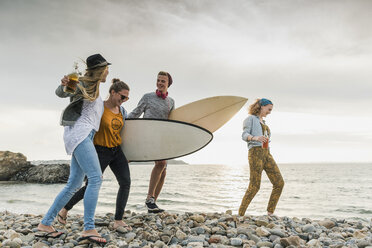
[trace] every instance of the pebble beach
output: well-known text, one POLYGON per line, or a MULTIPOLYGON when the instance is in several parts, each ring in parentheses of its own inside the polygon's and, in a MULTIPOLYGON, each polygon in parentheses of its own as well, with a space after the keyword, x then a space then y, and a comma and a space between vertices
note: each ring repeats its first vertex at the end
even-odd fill
MULTIPOLYGON (((132 230, 120 227, 114 231, 113 226, 114 214, 96 215, 96 227, 100 234, 108 241, 105 247, 134 248, 144 247, 174 248, 185 247, 193 248, 210 247, 216 248, 233 247, 272 247, 276 248, 287 247, 321 247, 340 248, 344 247, 367 248, 372 248, 372 220, 361 220, 331 219, 314 220, 307 218, 268 216, 242 216, 233 215, 231 210, 224 213, 191 213, 177 214, 165 212, 158 214, 137 213, 126 211, 124 221, 131 226, 132 230)), ((77 241, 83 229, 83 215, 68 215, 67 224, 63 225, 55 221, 54 226, 57 230, 66 233, 58 238, 44 238, 36 237, 38 224, 42 218, 42 215, 26 214, 19 214, 3 211, 0 215, 0 247, 20 248, 63 247, 87 247, 98 246, 87 241, 77 241)))

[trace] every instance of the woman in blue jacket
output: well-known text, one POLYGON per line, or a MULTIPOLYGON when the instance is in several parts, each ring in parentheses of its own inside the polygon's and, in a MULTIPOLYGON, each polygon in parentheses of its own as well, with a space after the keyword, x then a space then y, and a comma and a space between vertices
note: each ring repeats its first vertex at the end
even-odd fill
POLYGON ((249 186, 242 200, 239 210, 239 215, 243 217, 248 206, 260 188, 262 170, 265 170, 266 174, 273 185, 273 188, 268 205, 267 210, 268 215, 272 215, 274 212, 281 193, 284 186, 284 182, 279 169, 270 152, 268 145, 271 134, 269 127, 266 124, 263 118, 270 114, 273 108, 273 103, 267 99, 263 98, 258 100, 249 107, 249 116, 244 120, 243 127, 242 139, 248 143, 248 155, 250 170, 250 179, 249 186))

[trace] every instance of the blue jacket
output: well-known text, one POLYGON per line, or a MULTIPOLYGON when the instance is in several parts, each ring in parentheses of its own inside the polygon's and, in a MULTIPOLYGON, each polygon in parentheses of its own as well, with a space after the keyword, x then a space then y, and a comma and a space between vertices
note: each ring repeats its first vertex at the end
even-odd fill
MULTIPOLYGON (((259 117, 254 115, 250 115, 244 120, 243 124, 243 128, 242 139, 248 143, 248 150, 253 147, 262 146, 262 142, 256 141, 249 141, 247 140, 249 136, 263 136, 262 128, 259 117)), ((269 132, 269 139, 271 135, 269 132)))

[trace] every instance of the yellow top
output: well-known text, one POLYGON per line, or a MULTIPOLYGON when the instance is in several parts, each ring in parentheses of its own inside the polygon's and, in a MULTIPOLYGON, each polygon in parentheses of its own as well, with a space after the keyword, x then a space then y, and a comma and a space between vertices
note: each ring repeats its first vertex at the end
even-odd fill
POLYGON ((120 110, 118 114, 113 113, 110 109, 104 107, 104 111, 103 115, 101 119, 99 130, 95 135, 94 140, 94 144, 102 146, 111 148, 114 147, 121 145, 122 141, 120 133, 123 126, 124 125, 123 118, 123 117, 120 110))

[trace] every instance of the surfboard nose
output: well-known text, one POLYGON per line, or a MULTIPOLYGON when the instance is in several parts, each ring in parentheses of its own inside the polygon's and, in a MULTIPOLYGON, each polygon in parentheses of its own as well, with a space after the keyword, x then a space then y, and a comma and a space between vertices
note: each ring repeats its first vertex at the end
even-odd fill
POLYGON ((247 98, 238 96, 216 96, 199 100, 182 106, 173 110, 170 114, 169 119, 182 121, 194 124, 204 128, 208 130, 213 133, 221 127, 233 117, 245 104, 248 100, 247 98))

